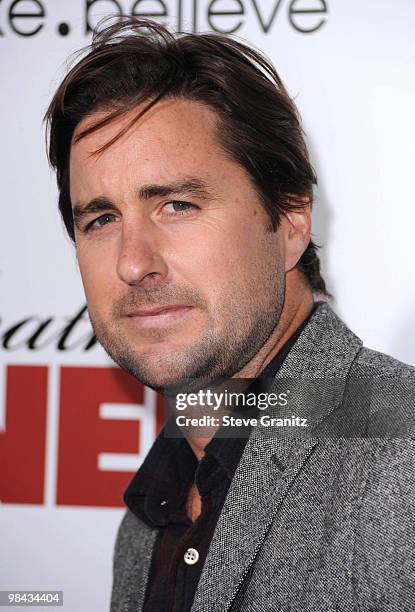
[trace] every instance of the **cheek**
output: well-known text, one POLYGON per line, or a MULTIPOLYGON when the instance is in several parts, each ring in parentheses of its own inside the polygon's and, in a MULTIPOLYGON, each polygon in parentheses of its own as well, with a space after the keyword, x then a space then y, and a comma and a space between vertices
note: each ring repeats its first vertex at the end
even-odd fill
POLYGON ((262 240, 264 232, 257 224, 255 219, 246 214, 237 216, 238 211, 233 210, 237 215, 229 214, 218 219, 209 219, 199 226, 194 226, 191 233, 182 241, 177 243, 178 252, 187 251, 188 256, 194 260, 202 263, 204 270, 209 263, 219 268, 229 265, 233 266, 239 261, 252 259, 258 249, 258 242, 262 240))
POLYGON ((186 247, 186 256, 181 260, 181 264, 186 266, 188 279, 204 293, 214 309, 215 305, 237 300, 238 296, 255 294, 257 286, 269 281, 270 271, 278 257, 275 241, 262 231, 248 231, 248 223, 241 226, 234 226, 231 231, 210 234, 206 234, 186 247))
POLYGON ((172 248, 170 262, 172 268, 180 269, 197 285, 220 286, 231 281, 232 270, 243 257, 242 241, 239 245, 234 235, 226 234, 222 228, 210 228, 204 227, 198 232, 194 232, 193 236, 177 244, 175 249, 172 248))
POLYGON ((99 300, 99 307, 104 306, 104 302, 106 295, 110 299, 113 294, 114 287, 117 282, 115 266, 115 261, 110 249, 93 249, 83 246, 77 250, 77 259, 86 297, 89 305, 95 308, 99 300))

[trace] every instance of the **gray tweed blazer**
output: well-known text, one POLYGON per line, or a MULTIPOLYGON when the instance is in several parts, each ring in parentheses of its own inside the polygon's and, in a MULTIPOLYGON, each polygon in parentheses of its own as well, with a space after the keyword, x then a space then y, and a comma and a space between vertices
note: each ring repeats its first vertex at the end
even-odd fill
MULTIPOLYGON (((367 349, 325 302, 321 301, 275 378, 276 390, 290 378, 295 387, 289 411, 308 419, 307 433, 276 435, 254 427, 234 476, 212 539, 191 612, 350 612, 405 612, 415 610, 415 426, 414 407, 415 369, 383 354, 367 349)), ((114 554, 111 612, 138 612, 142 606, 156 532, 127 510, 119 527, 114 554)))

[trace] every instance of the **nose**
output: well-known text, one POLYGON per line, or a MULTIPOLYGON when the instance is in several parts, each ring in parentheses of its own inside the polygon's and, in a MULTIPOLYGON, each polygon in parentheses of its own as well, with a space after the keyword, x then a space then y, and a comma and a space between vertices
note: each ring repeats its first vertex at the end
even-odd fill
POLYGON ((117 265, 117 274, 122 281, 130 286, 135 285, 140 285, 146 288, 156 285, 163 281, 167 275, 168 269, 166 262, 162 255, 162 248, 159 240, 156 240, 153 229, 148 226, 135 224, 128 227, 124 226, 121 235, 121 241, 117 265))

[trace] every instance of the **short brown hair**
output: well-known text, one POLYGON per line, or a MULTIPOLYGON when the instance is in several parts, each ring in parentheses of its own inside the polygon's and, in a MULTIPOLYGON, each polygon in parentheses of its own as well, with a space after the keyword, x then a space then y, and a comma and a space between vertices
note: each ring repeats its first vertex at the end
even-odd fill
MULTIPOLYGON (((256 50, 237 40, 216 34, 174 34, 154 21, 126 16, 95 31, 87 54, 71 69, 58 88, 45 115, 49 132, 49 161, 56 171, 59 191, 59 208, 69 236, 74 240, 74 227, 69 190, 69 154, 74 131, 83 118, 97 110, 108 110, 108 115, 77 135, 77 141, 143 102, 149 102, 118 135, 101 149, 107 148, 153 105, 165 97, 185 98, 206 104, 215 111, 220 123, 219 140, 223 150, 246 170, 270 218, 270 229, 275 231, 284 213, 304 206, 304 195, 313 200, 313 186, 318 183, 310 161, 298 112, 271 62, 256 50)), ((299 262, 299 266, 315 292, 329 296, 322 276, 316 246, 311 239, 299 262)))

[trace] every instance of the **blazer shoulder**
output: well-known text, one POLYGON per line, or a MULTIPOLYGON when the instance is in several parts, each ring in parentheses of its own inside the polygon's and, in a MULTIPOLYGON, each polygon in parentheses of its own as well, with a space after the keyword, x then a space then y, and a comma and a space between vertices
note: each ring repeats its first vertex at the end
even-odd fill
POLYGON ((353 373, 357 375, 363 375, 389 378, 406 379, 415 381, 415 367, 402 362, 395 358, 387 354, 376 351, 365 346, 362 346, 357 355, 353 367, 353 373))
POLYGON ((363 346, 356 356, 349 374, 348 382, 349 398, 354 406, 358 395, 359 410, 362 417, 366 414, 366 436, 384 438, 411 438, 415 436, 415 368, 388 355, 363 346))

